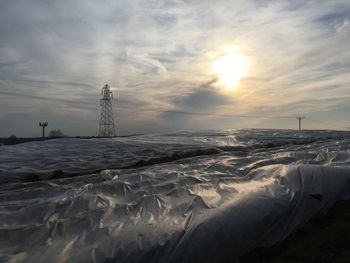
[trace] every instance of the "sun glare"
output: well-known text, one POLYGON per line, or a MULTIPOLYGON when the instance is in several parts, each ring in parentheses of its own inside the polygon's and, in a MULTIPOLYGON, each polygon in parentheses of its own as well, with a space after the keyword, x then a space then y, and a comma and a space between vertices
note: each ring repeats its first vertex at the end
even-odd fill
POLYGON ((239 53, 233 53, 222 57, 217 60, 214 64, 212 70, 218 77, 218 84, 230 89, 235 88, 238 86, 240 80, 246 75, 247 71, 247 62, 245 57, 239 53))

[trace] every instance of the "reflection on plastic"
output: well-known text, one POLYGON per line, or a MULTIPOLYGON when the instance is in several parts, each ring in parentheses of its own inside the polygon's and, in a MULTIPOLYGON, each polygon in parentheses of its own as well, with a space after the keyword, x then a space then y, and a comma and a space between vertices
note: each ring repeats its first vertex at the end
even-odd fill
POLYGON ((195 133, 181 133, 162 135, 90 140, 64 139, 28 143, 12 146, 0 146, 0 261, 31 262, 104 262, 108 260, 115 262, 236 262, 240 255, 260 245, 270 246, 284 239, 294 230, 319 211, 326 211, 339 198, 348 199, 350 194, 350 135, 345 132, 311 132, 295 133, 291 131, 244 130, 238 131, 195 133))

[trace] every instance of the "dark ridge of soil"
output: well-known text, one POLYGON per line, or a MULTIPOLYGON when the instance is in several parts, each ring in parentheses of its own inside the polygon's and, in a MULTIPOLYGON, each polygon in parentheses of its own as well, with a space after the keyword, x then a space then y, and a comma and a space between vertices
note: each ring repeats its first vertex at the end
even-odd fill
POLYGON ((326 263, 330 262, 341 263, 350 262, 350 201, 339 200, 327 214, 320 214, 311 219, 305 226, 299 229, 283 242, 270 248, 259 248, 249 253, 241 258, 241 262, 246 263, 299 263, 326 263))

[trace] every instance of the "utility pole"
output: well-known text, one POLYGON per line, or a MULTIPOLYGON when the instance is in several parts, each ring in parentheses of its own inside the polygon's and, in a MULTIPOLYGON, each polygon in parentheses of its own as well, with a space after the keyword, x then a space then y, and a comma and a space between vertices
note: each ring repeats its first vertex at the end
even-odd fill
POLYGON ((306 118, 302 116, 297 117, 295 118, 298 119, 299 125, 299 132, 301 129, 301 120, 306 118))
POLYGON ((99 130, 99 137, 115 137, 116 135, 114 123, 113 113, 112 106, 113 93, 110 89, 110 86, 106 84, 102 89, 101 94, 102 94, 102 98, 100 99, 101 113, 100 123, 99 130))
POLYGON ((39 122, 39 126, 42 127, 42 137, 44 140, 45 136, 45 129, 48 125, 48 122, 39 122))

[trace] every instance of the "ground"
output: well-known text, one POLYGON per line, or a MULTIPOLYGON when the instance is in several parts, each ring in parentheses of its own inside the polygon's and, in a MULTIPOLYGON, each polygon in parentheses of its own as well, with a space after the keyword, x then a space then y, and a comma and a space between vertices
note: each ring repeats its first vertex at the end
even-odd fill
POLYGON ((350 262, 350 201, 338 201, 332 209, 325 215, 317 215, 312 219, 302 228, 297 231, 285 241, 269 249, 264 249, 260 248, 241 258, 243 263, 256 263, 260 262, 279 263, 294 263, 298 262, 307 263, 321 263, 332 262, 341 263, 350 262))

